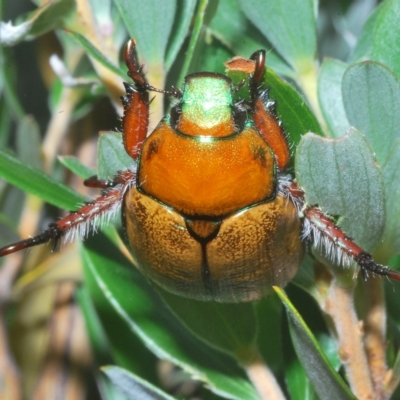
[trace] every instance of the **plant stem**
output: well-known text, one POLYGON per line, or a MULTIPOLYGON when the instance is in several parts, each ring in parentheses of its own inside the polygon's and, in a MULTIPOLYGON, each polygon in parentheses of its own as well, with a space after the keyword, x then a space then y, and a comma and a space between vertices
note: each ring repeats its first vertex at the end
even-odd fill
POLYGON ((249 378, 260 395, 260 399, 265 400, 285 400, 285 397, 275 377, 269 367, 265 363, 259 354, 251 362, 243 366, 249 378))
POLYGON ((386 331, 386 319, 385 304, 382 280, 372 277, 364 283, 364 290, 365 322, 365 345, 372 378, 376 393, 378 399, 384 399, 388 398, 384 395, 383 389, 385 378, 388 372, 386 361, 386 347, 385 343, 386 331))
POLYGON ((324 311, 332 318, 337 332, 339 344, 339 354, 345 369, 353 393, 361 400, 371 400, 376 398, 374 392, 368 363, 363 344, 363 330, 356 314, 353 299, 354 284, 346 287, 342 286, 337 278, 333 279, 323 307, 324 311))

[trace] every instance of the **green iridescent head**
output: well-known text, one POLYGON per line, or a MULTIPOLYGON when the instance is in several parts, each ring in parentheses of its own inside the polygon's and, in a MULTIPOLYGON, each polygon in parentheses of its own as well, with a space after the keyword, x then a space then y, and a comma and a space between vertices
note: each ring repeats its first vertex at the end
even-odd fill
POLYGON ((181 111, 181 116, 178 125, 178 129, 190 135, 194 135, 225 136, 233 132, 233 112, 232 83, 230 79, 226 76, 214 73, 198 73, 186 76, 180 105, 181 111))

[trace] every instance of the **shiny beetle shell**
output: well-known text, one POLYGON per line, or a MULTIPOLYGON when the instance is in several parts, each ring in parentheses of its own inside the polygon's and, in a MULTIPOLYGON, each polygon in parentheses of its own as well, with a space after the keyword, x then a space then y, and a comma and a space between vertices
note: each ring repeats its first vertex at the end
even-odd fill
MULTIPOLYGON (((123 221, 136 264, 149 278, 168 291, 193 299, 226 302, 255 301, 264 297, 273 285, 285 285, 294 277, 304 255, 303 243, 300 238, 302 226, 295 206, 289 198, 278 194, 280 175, 276 156, 256 124, 253 110, 233 101, 233 84, 227 76, 213 73, 199 73, 186 77, 181 100, 143 143, 139 157, 136 185, 125 194, 123 208, 123 221)), ((273 131, 278 135, 279 146, 288 146, 278 121, 263 108, 269 120, 258 115, 264 130, 273 131)))
MULTIPOLYGON (((258 300, 267 294, 272 285, 285 285, 293 278, 303 257, 303 245, 300 240, 301 225, 295 207, 284 197, 278 196, 273 200, 239 211, 222 220, 218 227, 218 234, 208 242, 194 239, 188 228, 188 222, 179 213, 133 188, 126 194, 124 208, 126 229, 136 265, 149 277, 163 288, 176 294, 200 300, 211 300, 223 302, 234 302, 258 300)), ((209 220, 202 223, 212 224, 209 220)))

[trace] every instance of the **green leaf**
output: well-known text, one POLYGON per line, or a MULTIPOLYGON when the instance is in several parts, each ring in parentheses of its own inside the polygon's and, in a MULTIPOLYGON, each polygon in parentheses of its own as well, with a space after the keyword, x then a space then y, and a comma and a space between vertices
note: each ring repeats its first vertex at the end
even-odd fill
POLYGON ((144 400, 174 400, 174 398, 170 396, 148 382, 123 369, 116 366, 108 366, 101 369, 117 387, 130 399, 135 400, 139 399, 144 400))
POLYGON ((249 19, 262 33, 289 64, 297 71, 302 71, 309 68, 316 54, 316 30, 314 4, 313 0, 271 0, 267 1, 253 0, 238 0, 243 12, 249 19))
POLYGON ((28 14, 23 21, 14 26, 11 22, 0 22, 0 43, 6 46, 13 46, 25 39, 28 35, 39 36, 54 29, 62 26, 64 18, 70 14, 75 8, 75 0, 52 0, 37 9, 32 13, 28 14))
POLYGON ((398 179, 399 157, 400 152, 399 145, 400 136, 399 132, 400 120, 400 82, 388 68, 375 62, 365 62, 348 67, 344 75, 342 87, 343 93, 343 99, 349 122, 366 135, 381 167, 385 184, 387 221, 383 237, 383 241, 376 250, 382 262, 386 262, 393 255, 400 252, 400 204, 398 200, 400 191, 400 180, 398 179))
POLYGON ((122 141, 122 136, 120 133, 112 132, 102 132, 99 138, 98 147, 98 177, 101 179, 111 179, 118 171, 132 168, 136 163, 125 151, 122 141))
POLYGON ((136 0, 114 0, 124 21, 131 38, 136 39, 139 44, 138 50, 144 63, 150 68, 155 68, 150 66, 159 64, 160 60, 163 60, 170 37, 177 5, 175 0, 163 0, 165 1, 151 0, 144 1, 136 0))
MULTIPOLYGON (((240 55, 244 57, 248 57, 257 50, 262 49, 270 49, 272 46, 248 20, 239 7, 238 0, 233 0, 229 1, 219 1, 217 10, 210 23, 209 28, 213 35, 220 41, 235 55, 240 55)), ((267 56, 267 66, 276 72, 283 75, 293 77, 294 75, 293 70, 277 55, 275 51, 270 50, 267 56)))
POLYGON ((399 137, 398 128, 400 125, 400 83, 388 68, 380 64, 373 62, 363 62, 349 67, 344 74, 342 84, 343 100, 348 119, 351 124, 362 132, 368 139, 376 155, 378 162, 382 165, 385 161, 394 141, 399 137))
POLYGON ((167 359, 207 385, 214 392, 230 399, 258 399, 257 393, 246 377, 244 373, 236 364, 233 359, 210 348, 190 333, 169 310, 148 282, 131 264, 107 238, 100 234, 93 238, 85 241, 84 263, 85 275, 92 283, 89 288, 91 294, 94 286, 103 294, 116 313, 127 323, 131 330, 133 337, 137 335, 154 354, 163 359, 167 359))
POLYGON ((187 34, 190 24, 191 23, 196 5, 196 0, 178 0, 177 13, 175 17, 175 22, 172 29, 171 39, 168 45, 167 53, 165 59, 165 68, 167 72, 170 69, 180 49, 187 34))
POLYGON ((400 253, 400 201, 399 203, 400 193, 399 166, 400 154, 400 137, 393 144, 386 161, 382 166, 383 177, 386 187, 386 223, 382 241, 378 246, 376 250, 376 257, 386 263, 391 256, 400 253))
MULTIPOLYGON (((92 341, 96 357, 97 365, 102 366, 107 364, 114 363, 140 376, 150 382, 156 383, 158 381, 155 366, 157 361, 155 356, 146 348, 138 337, 134 335, 125 320, 121 315, 116 312, 103 290, 98 284, 90 269, 84 269, 85 284, 90 294, 91 302, 95 309, 96 314, 93 318, 98 317, 107 342, 107 347, 98 347, 99 339, 92 341), (104 352, 107 348, 109 352, 104 352)), ((111 248, 118 254, 119 250, 114 247, 111 248)), ((85 251, 83 248, 81 256, 85 257, 85 251)))
POLYGON ((76 32, 68 31, 64 31, 73 38, 87 51, 88 55, 92 57, 108 69, 121 77, 126 80, 127 78, 127 73, 115 65, 109 60, 82 35, 76 32))
POLYGON ((284 360, 283 361, 284 352, 282 340, 283 330, 282 322, 283 312, 282 304, 277 296, 272 295, 264 299, 253 304, 254 309, 255 308, 258 325, 257 346, 263 358, 270 369, 277 374, 281 373, 284 360))
POLYGON ((30 116, 26 116, 19 121, 17 134, 16 136, 17 146, 17 150, 19 158, 22 162, 30 165, 38 169, 42 169, 41 150, 40 135, 39 128, 35 120, 30 116))
POLYGON ((375 28, 378 21, 381 13, 384 9, 386 2, 382 2, 382 3, 378 5, 365 24, 360 35, 356 46, 348 61, 349 63, 353 63, 370 58, 371 56, 375 28))
POLYGON ((59 156, 58 159, 62 165, 63 165, 76 175, 82 178, 82 179, 86 179, 96 174, 96 171, 82 164, 78 158, 74 156, 59 156))
POLYGON ((196 56, 203 53, 201 50, 205 43, 199 39, 203 28, 205 16, 208 10, 209 0, 200 0, 194 17, 193 29, 192 30, 187 50, 185 53, 184 61, 177 81, 179 85, 183 81, 189 70, 191 65, 196 61, 196 56))
POLYGON ((90 297, 87 287, 83 286, 77 288, 76 297, 85 320, 86 331, 87 331, 91 344, 92 349, 97 363, 101 365, 112 362, 112 359, 110 355, 110 345, 104 332, 99 319, 94 308, 94 306, 90 297))
POLYGON ((285 376, 290 397, 291 400, 318 400, 318 398, 303 366, 298 359, 294 359, 286 368, 285 376))
POLYGON ((343 136, 350 126, 344 108, 342 97, 342 78, 347 66, 343 63, 337 60, 330 59, 326 59, 322 65, 319 76, 318 85, 318 94, 320 105, 331 135, 337 138, 343 136))
POLYGON ((296 178, 300 186, 304 189, 307 203, 313 205, 317 204, 326 212, 333 216, 340 216, 339 224, 348 235, 355 238, 356 242, 368 250, 372 249, 380 240, 385 219, 384 206, 384 190, 381 172, 376 164, 372 151, 366 139, 352 127, 345 136, 339 139, 325 139, 310 133, 303 137, 297 149, 296 158, 296 178))
POLYGON ((0 149, 0 177, 15 186, 27 192, 35 195, 47 202, 63 209, 76 209, 79 204, 83 202, 85 198, 66 186, 35 168, 27 165, 23 163, 5 151, 0 149))
POLYGON ((400 11, 400 0, 388 0, 384 2, 384 6, 380 9, 379 16, 375 26, 373 38, 373 43, 371 55, 371 59, 383 63, 393 70, 399 79, 400 77, 400 50, 399 46, 400 40, 400 31, 399 27, 400 11))
POLYGON ((352 394, 342 379, 333 368, 312 333, 307 326, 301 316, 290 301, 282 289, 275 287, 275 290, 282 301, 285 307, 289 323, 291 337, 297 354, 316 392, 321 400, 342 399, 356 400, 355 396, 352 394))
POLYGON ((213 302, 204 302, 188 299, 182 302, 182 297, 170 293, 164 290, 158 289, 161 296, 171 310, 192 333, 211 346, 230 355, 238 360, 241 364, 246 364, 254 358, 255 346, 255 342, 257 331, 257 324, 255 312, 251 303, 233 304, 225 304, 213 302))
POLYGON ((322 136, 322 130, 315 116, 308 106, 303 97, 288 83, 279 78, 276 74, 267 69, 267 73, 264 79, 266 86, 270 88, 270 98, 276 101, 276 108, 278 116, 283 123, 284 130, 288 133, 289 139, 289 143, 295 148, 300 141, 302 136, 307 132, 313 132, 322 136))

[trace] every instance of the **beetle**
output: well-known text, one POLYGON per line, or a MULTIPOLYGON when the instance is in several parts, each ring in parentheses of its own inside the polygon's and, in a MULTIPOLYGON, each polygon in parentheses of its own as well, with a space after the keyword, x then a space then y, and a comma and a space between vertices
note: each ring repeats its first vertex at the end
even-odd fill
POLYGON ((291 157, 286 134, 275 110, 275 104, 269 97, 269 91, 259 89, 265 68, 265 50, 256 51, 249 60, 233 59, 230 68, 248 69, 249 83, 249 100, 242 99, 234 100, 234 94, 240 87, 235 87, 228 76, 210 72, 193 73, 185 78, 183 89, 159 90, 149 84, 135 57, 136 42, 130 39, 125 50, 124 57, 132 83, 124 83, 126 94, 122 99, 124 114, 122 121, 123 144, 126 151, 138 164, 119 173, 109 182, 92 177, 85 181, 86 186, 102 188, 101 195, 59 221, 53 222, 43 234, 0 248, 0 257, 53 239, 57 245, 59 239, 71 240, 77 235, 84 237, 104 220, 121 211, 123 226, 137 267, 156 284, 173 293, 198 300, 236 303, 259 300, 265 296, 273 285, 284 286, 294 277, 306 252, 307 242, 320 246, 329 243, 328 256, 337 256, 345 267, 354 261, 365 275, 370 272, 400 281, 400 273, 378 264, 337 226, 332 219, 317 207, 306 204, 304 193, 287 171, 291 157), (177 103, 148 137, 150 91, 162 92, 177 98, 177 103))

